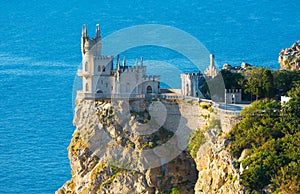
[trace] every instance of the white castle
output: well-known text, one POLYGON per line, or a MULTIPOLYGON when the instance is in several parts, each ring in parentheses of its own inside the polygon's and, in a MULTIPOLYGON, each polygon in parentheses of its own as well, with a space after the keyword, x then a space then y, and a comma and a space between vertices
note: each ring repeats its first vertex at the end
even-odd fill
MULTIPOLYGON (((121 65, 119 54, 117 57, 116 64, 114 67, 114 56, 105 56, 101 55, 102 51, 102 39, 100 33, 100 27, 98 23, 96 26, 96 38, 88 38, 87 31, 85 24, 82 28, 81 46, 82 56, 82 67, 79 69, 77 74, 82 78, 82 90, 77 91, 77 98, 84 99, 104 99, 119 98, 123 99, 150 98, 166 98, 165 94, 160 94, 160 76, 146 75, 146 66, 143 65, 143 59, 136 61, 135 65, 127 67, 125 57, 121 65)), ((183 98, 184 96, 188 96, 198 98, 205 98, 202 93, 201 90, 206 79, 213 79, 218 73, 217 67, 214 64, 214 55, 210 54, 210 64, 205 71, 204 75, 200 73, 185 73, 181 74, 182 85, 181 92, 175 94, 179 97, 183 98)))
POLYGON ((87 99, 99 99, 122 98, 144 98, 148 95, 156 96, 159 92, 160 88, 160 76, 150 76, 146 75, 146 66, 143 66, 143 61, 141 58, 140 65, 137 59, 134 66, 128 66, 127 67, 125 57, 121 66, 119 54, 117 57, 117 63, 115 69, 113 64, 114 56, 101 56, 102 48, 102 39, 100 33, 100 27, 98 23, 96 26, 96 38, 88 38, 87 31, 85 24, 82 28, 81 46, 82 56, 82 69, 78 69, 78 74, 82 79, 82 90, 77 92, 77 97, 87 99))

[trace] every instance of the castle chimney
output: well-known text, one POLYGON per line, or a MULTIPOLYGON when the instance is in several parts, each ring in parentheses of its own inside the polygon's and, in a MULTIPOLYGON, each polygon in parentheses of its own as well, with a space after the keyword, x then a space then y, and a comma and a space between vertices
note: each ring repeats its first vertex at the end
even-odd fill
POLYGON ((82 38, 86 38, 87 36, 87 31, 86 26, 87 25, 83 24, 82 29, 82 38))
POLYGON ((100 25, 98 24, 96 24, 96 38, 100 38, 100 25))
POLYGON ((210 65, 211 67, 214 66, 214 55, 212 54, 210 54, 210 65))

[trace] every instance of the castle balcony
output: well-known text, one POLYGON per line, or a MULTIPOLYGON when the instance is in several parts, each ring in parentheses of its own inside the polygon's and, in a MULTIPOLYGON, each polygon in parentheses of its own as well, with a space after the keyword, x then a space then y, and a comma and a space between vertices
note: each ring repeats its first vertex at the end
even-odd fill
POLYGON ((88 77, 92 75, 88 72, 84 71, 83 71, 80 69, 78 69, 77 74, 79 77, 88 77))

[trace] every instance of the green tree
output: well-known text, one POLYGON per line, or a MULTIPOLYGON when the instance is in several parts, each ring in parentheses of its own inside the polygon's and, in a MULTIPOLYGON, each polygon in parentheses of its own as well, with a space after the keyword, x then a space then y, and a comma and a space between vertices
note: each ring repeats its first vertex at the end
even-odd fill
POLYGON ((300 79, 300 75, 299 71, 290 71, 282 70, 278 70, 274 72, 273 71, 274 83, 274 84, 276 92, 277 93, 281 95, 286 95, 287 93, 291 88, 294 81, 299 81, 300 79))
POLYGON ((263 87, 262 75, 263 77, 264 68, 260 67, 257 68, 253 67, 252 69, 246 70, 243 74, 243 75, 245 78, 244 85, 243 85, 245 93, 249 93, 252 95, 256 96, 256 100, 258 100, 260 98, 261 98, 263 90, 262 85, 263 87))
POLYGON ((271 70, 265 69, 267 70, 264 70, 262 79, 263 81, 263 88, 265 96, 265 97, 269 98, 269 99, 274 97, 274 81, 273 76, 271 70))
POLYGON ((288 96, 294 99, 299 100, 300 100, 300 81, 294 81, 293 84, 293 86, 289 92, 288 91, 288 96))
POLYGON ((241 176, 241 183, 252 192, 262 192, 263 188, 267 186, 275 191, 275 193, 299 193, 300 189, 300 116, 300 99, 294 99, 282 106, 280 102, 272 101, 259 101, 255 102, 249 107, 243 110, 241 114, 243 117, 242 121, 233 128, 228 137, 231 141, 227 147, 234 157, 239 158, 244 149, 248 149, 246 158, 241 161, 245 169, 241 176))

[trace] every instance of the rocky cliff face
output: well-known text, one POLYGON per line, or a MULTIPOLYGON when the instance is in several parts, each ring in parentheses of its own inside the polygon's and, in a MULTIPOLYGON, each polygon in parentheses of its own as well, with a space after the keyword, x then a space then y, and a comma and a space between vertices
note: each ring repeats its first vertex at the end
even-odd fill
POLYGON ((213 112, 202 108, 196 103, 172 101, 156 101, 150 103, 146 101, 137 101, 129 102, 123 101, 113 102, 78 100, 76 104, 76 108, 73 122, 76 127, 68 149, 72 172, 72 179, 66 182, 56 193, 117 193, 187 193, 242 193, 243 189, 239 184, 239 176, 237 170, 233 167, 234 162, 225 148, 226 141, 222 137, 222 132, 215 129, 205 130, 205 142, 197 152, 197 156, 193 159, 186 149, 192 129, 200 128, 205 129, 213 112))
MULTIPOLYGON (((113 105, 109 102, 93 101, 82 100, 77 102, 75 113, 74 124, 76 128, 68 149, 72 172, 72 179, 65 183, 56 193, 169 193, 173 190, 183 193, 194 193, 194 184, 196 183, 197 177, 194 161, 187 152, 181 150, 180 146, 180 138, 175 138, 173 142, 169 138, 176 136, 176 131, 172 131, 160 126, 158 130, 141 134, 141 133, 152 129, 146 129, 147 123, 152 121, 147 108, 143 109, 140 105, 133 105, 134 109, 140 109, 139 112, 130 111, 130 117, 125 116, 128 103, 124 102, 119 102, 113 105), (168 142, 172 144, 161 149, 157 149, 168 142), (179 153, 174 157, 169 154, 179 153), (146 126, 142 130, 138 126, 146 126)), ((146 103, 141 103, 143 107, 146 103)))
POLYGON ((282 69, 299 70, 300 70, 300 40, 298 40, 289 48, 282 49, 279 55, 279 56, 278 60, 280 64, 280 68, 282 69))
POLYGON ((206 141, 200 148, 197 153, 195 160, 197 166, 198 174, 198 178, 197 182, 195 186, 195 193, 215 194, 216 193, 245 193, 245 188, 240 185, 240 176, 239 172, 234 165, 235 161, 234 160, 226 149, 227 139, 222 138, 222 134, 215 129, 210 129, 205 132, 205 137, 206 141))

